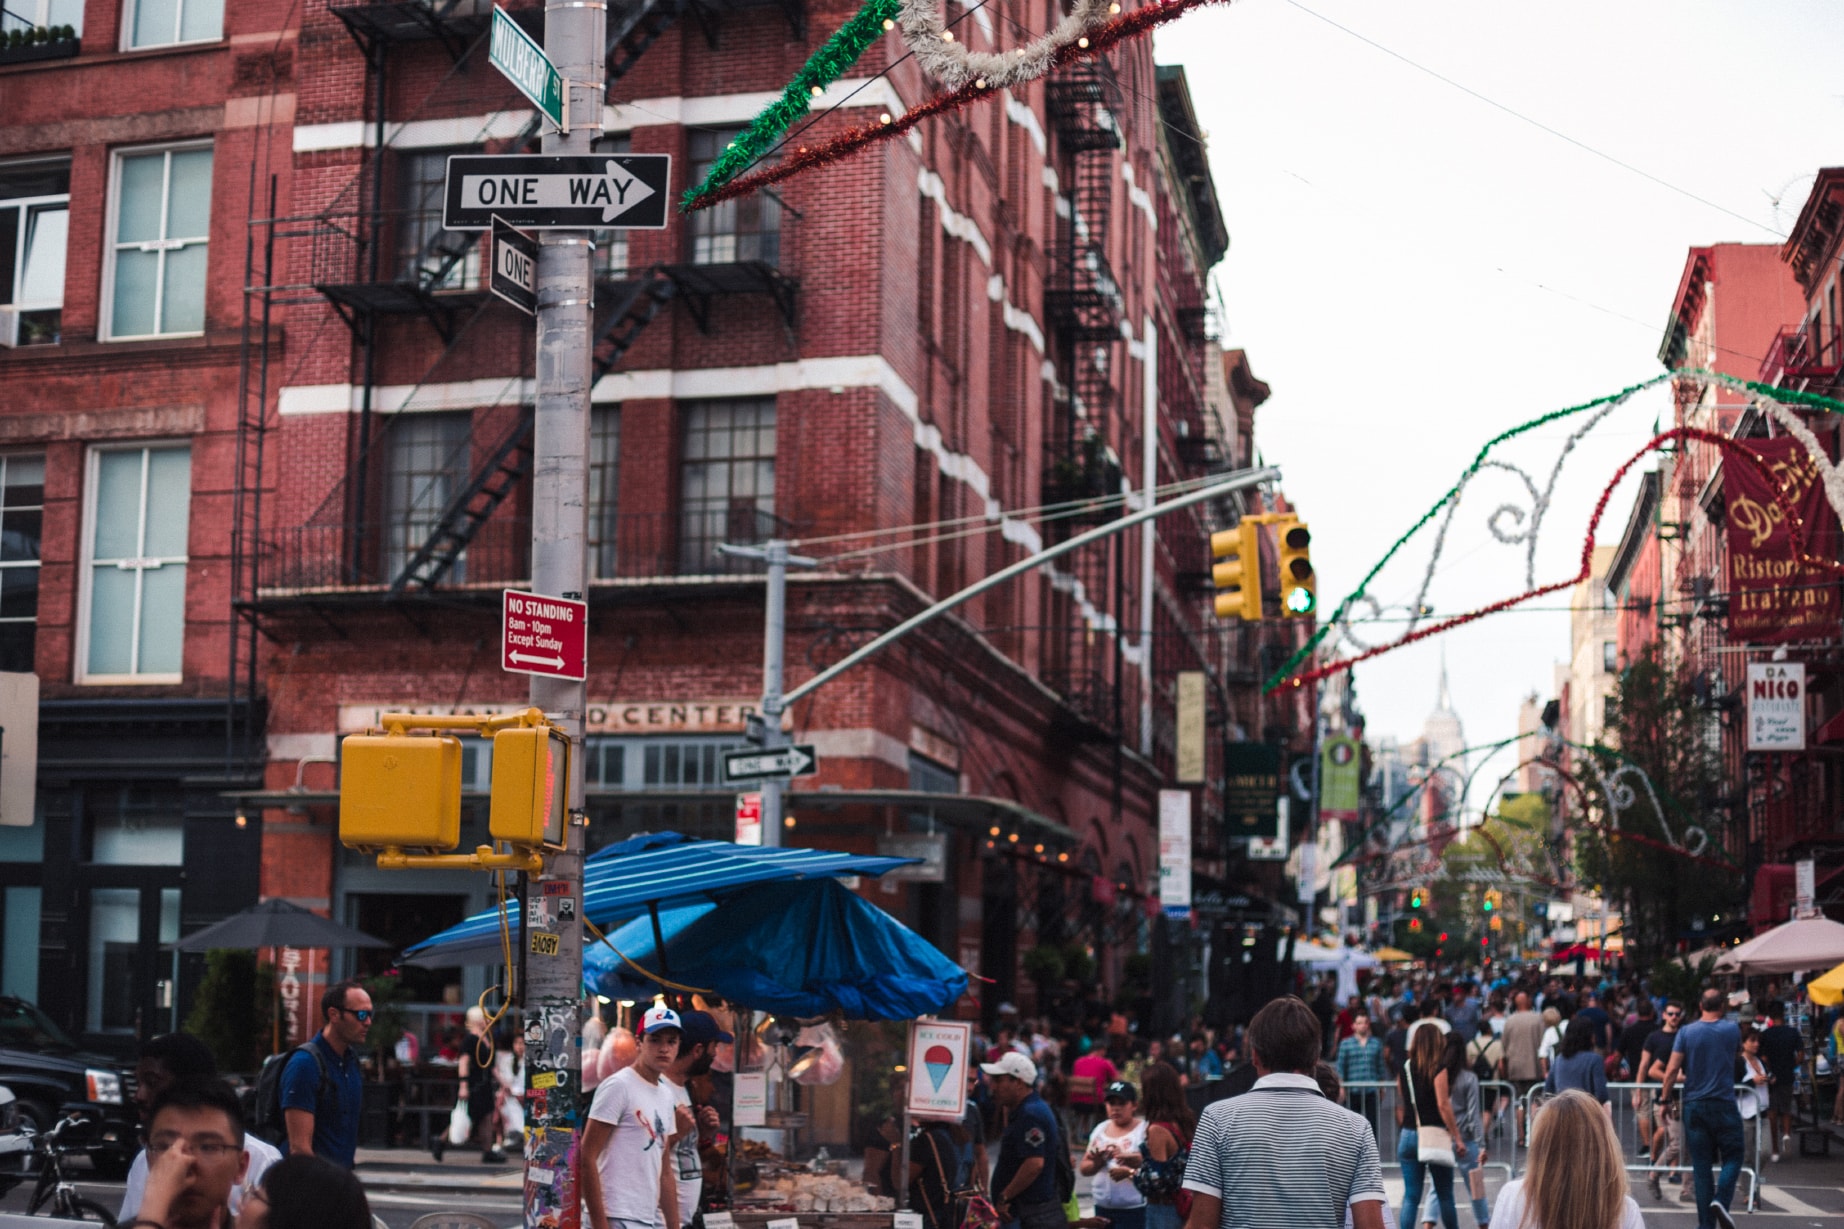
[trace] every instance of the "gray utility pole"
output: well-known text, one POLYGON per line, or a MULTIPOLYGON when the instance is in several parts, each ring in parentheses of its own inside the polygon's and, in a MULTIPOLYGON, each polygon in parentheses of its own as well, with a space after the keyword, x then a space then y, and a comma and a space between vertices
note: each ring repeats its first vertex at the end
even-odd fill
MULTIPOLYGON (((781 724, 786 705, 782 694, 786 624, 786 582, 788 566, 817 567, 819 560, 790 554, 787 540, 773 539, 758 547, 720 544, 717 549, 721 555, 758 560, 767 563, 765 602, 764 672, 763 693, 759 708, 762 726, 759 744, 766 751, 789 745, 781 724)), ((782 845, 784 782, 778 778, 768 778, 759 783, 761 806, 761 839, 764 846, 782 845)))
MULTIPOLYGON (((1279 478, 1279 469, 1267 467, 1237 472, 1207 486, 1186 493, 1068 539, 995 572, 902 622, 793 689, 784 693, 785 583, 787 565, 816 566, 820 561, 787 554, 788 542, 772 541, 759 548, 722 544, 718 549, 722 554, 767 561, 769 568, 765 629, 765 676, 762 709, 765 748, 788 745, 781 728, 781 717, 794 703, 926 623, 986 591, 1072 551, 1158 517, 1279 478)), ((783 782, 766 780, 762 785, 763 844, 779 845, 782 825, 783 782)))
MULTIPOLYGON (((584 850, 584 736, 586 684, 533 676, 530 701, 566 729, 570 738, 567 849, 547 855, 544 872, 529 881, 522 907, 523 929, 547 949, 519 953, 527 970, 521 992, 526 1021, 527 1121, 523 1214, 527 1229, 545 1225, 576 1229, 582 1224, 577 1159, 587 1104, 580 1078, 583 928, 571 920, 581 918, 584 850)), ((585 593, 592 324, 591 232, 541 231, 536 276, 536 379, 531 568, 533 592, 580 600, 585 593)), ((602 127, 606 8, 597 1, 546 4, 545 51, 564 79, 570 132, 543 135, 543 154, 588 156, 602 127)))

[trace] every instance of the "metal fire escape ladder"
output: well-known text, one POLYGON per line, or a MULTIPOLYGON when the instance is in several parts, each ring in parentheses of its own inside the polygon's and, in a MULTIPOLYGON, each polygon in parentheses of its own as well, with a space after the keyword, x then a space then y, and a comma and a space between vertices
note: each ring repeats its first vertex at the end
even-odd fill
POLYGON ((532 469, 535 416, 521 412, 516 424, 470 481, 450 502, 428 537, 389 585, 390 596, 399 596, 412 586, 426 590, 434 587, 453 568, 482 525, 515 490, 532 469))
POLYGON ((684 13, 688 0, 648 0, 630 10, 617 22, 611 22, 607 40, 606 53, 607 75, 610 82, 620 79, 631 69, 648 48, 673 26, 684 13))
POLYGON ((678 284, 656 265, 642 279, 622 284, 614 308, 598 330, 591 347, 596 380, 609 373, 621 360, 647 326, 678 293, 678 284))

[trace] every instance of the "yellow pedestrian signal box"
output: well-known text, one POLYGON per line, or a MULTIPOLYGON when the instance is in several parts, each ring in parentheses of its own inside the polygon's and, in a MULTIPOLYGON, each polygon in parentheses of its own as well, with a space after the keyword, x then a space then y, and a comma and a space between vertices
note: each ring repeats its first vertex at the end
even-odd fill
POLYGON ((1260 621, 1262 617, 1259 525, 1246 518, 1234 528, 1211 534, 1211 550, 1215 561, 1211 577, 1217 592, 1213 603, 1218 618, 1260 621))
POLYGON ((339 836, 344 846, 367 851, 391 848, 448 851, 459 843, 462 754, 460 740, 448 734, 376 732, 347 736, 342 742, 339 836))
POLYGON ((568 824, 569 738, 536 707, 492 717, 387 713, 379 717, 382 729, 347 737, 342 743, 340 838, 345 846, 376 854, 379 869, 459 868, 540 872, 544 865, 541 847, 563 848, 568 824), (460 843, 461 743, 451 731, 494 740, 489 830, 495 844, 478 845, 471 853, 448 853, 460 843))
POLYGON ((544 846, 563 848, 566 834, 569 742, 562 732, 550 726, 499 730, 493 737, 492 776, 489 827, 491 838, 525 848, 544 846))
POLYGON ((1278 552, 1282 611, 1283 617, 1311 617, 1316 609, 1316 574, 1310 556, 1311 535, 1307 526, 1296 519, 1287 518, 1277 522, 1278 552))

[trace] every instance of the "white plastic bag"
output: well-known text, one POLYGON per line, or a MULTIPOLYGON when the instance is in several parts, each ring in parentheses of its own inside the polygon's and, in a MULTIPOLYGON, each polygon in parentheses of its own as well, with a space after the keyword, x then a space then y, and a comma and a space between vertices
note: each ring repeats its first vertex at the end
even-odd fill
POLYGON ((466 1145, 471 1135, 473 1126, 466 1104, 464 1091, 451 1112, 447 1132, 448 1142, 454 1146, 466 1145))

